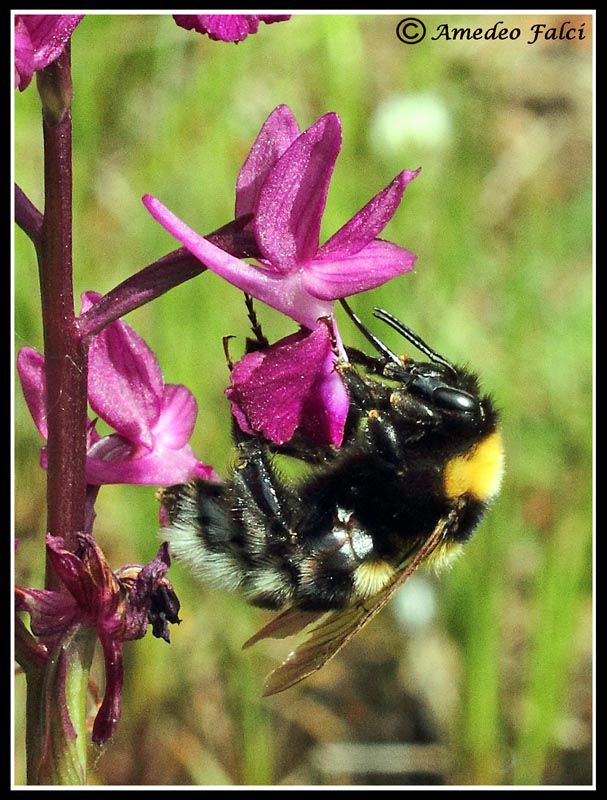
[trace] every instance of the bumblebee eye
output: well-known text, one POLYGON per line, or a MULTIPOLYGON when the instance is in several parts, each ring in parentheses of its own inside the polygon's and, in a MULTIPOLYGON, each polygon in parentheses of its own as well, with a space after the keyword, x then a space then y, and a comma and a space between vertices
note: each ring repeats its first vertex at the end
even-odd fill
POLYGON ((432 393, 432 399, 437 405, 446 410, 465 412, 471 412, 477 410, 480 402, 474 397, 466 392, 448 387, 439 387, 432 393))

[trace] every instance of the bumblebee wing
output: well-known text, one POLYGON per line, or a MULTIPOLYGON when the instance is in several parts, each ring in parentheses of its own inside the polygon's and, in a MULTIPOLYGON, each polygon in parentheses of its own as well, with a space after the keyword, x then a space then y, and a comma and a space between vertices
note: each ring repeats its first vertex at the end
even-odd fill
MULTIPOLYGON (((390 599, 394 593, 442 542, 450 525, 456 518, 456 513, 452 512, 440 520, 430 537, 426 540, 412 559, 398 571, 391 582, 370 600, 357 602, 347 609, 331 612, 317 625, 311 630, 309 638, 293 651, 283 663, 267 677, 263 693, 265 697, 275 694, 293 686, 319 669, 332 658, 379 612, 390 599)), ((252 639, 263 638, 258 635, 252 639)))
POLYGON ((246 649, 262 639, 269 638, 281 639, 296 634, 315 621, 327 613, 323 611, 307 611, 295 608, 289 608, 274 618, 243 644, 243 649, 246 649))

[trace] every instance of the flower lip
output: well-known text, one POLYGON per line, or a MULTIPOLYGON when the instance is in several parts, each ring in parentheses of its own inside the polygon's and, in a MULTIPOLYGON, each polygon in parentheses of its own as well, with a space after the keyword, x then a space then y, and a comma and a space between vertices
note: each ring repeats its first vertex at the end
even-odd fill
POLYGON ((230 386, 226 391, 234 415, 242 430, 250 434, 260 433, 269 440, 281 444, 290 440, 298 429, 308 438, 319 443, 340 446, 342 439, 350 400, 341 378, 335 370, 331 328, 333 323, 328 321, 311 332, 303 330, 289 336, 266 349, 249 353, 233 366, 230 386))

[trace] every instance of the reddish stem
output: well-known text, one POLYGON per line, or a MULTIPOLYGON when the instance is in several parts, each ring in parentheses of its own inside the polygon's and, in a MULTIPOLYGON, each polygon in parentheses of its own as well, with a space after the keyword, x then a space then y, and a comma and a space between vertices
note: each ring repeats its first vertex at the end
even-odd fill
POLYGON ((15 221, 31 240, 38 251, 40 241, 43 220, 43 216, 29 199, 18 185, 15 185, 15 221))
MULTIPOLYGON (((72 266, 72 137, 71 112, 68 108, 57 122, 45 115, 43 120, 45 209, 38 249, 45 351, 48 437, 47 444, 48 465, 47 474, 47 532, 63 537, 68 548, 76 549, 76 534, 85 529, 85 503, 86 481, 85 476, 87 405, 87 347, 78 334, 73 303, 72 266)), ((70 54, 67 46, 62 55, 46 70, 47 78, 56 80, 62 86, 70 81, 70 54)), ((56 588, 58 579, 47 561, 47 588, 56 588)))
MULTIPOLYGON (((109 324, 137 308, 147 303, 171 289, 205 271, 206 267, 186 249, 182 247, 167 254, 123 281, 105 295, 78 319, 79 332, 82 337, 92 336, 98 333, 109 324)), ((259 257, 256 242, 248 226, 252 215, 248 214, 230 222, 219 229, 207 235, 207 239, 217 246, 236 257, 259 257)))

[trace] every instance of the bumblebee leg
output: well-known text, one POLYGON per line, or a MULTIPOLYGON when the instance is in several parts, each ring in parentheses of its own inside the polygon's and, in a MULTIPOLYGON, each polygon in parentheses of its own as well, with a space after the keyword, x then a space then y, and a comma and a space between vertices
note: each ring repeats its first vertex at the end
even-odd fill
POLYGON ((402 433, 399 433, 387 415, 377 410, 371 410, 368 415, 367 432, 367 437, 373 451, 381 452, 386 459, 400 465, 405 459, 406 455, 403 445, 402 438, 402 433))
POLYGON ((199 577, 227 589, 241 591, 250 603, 278 610, 291 600, 299 580, 297 547, 291 525, 297 500, 293 493, 283 484, 273 467, 268 453, 261 442, 252 438, 240 444, 240 458, 231 480, 223 483, 201 480, 168 488, 161 494, 161 501, 167 513, 168 523, 161 533, 171 542, 171 553, 179 560, 187 562, 199 577))
POLYGON ((385 368, 385 361, 368 355, 365 353, 353 347, 346 347, 345 349, 351 363, 364 367, 369 373, 382 376, 385 368))
POLYGON ((239 459, 234 472, 234 481, 241 485, 252 498, 261 513, 276 519, 288 529, 298 500, 279 477, 276 470, 271 461, 270 453, 266 444, 256 437, 248 437, 238 443, 239 459))
POLYGON ((255 337, 255 342, 251 344, 251 349, 247 348, 248 353, 253 350, 265 349, 269 347, 269 342, 263 333, 261 326, 258 320, 254 306, 253 299, 249 294, 245 293, 244 296, 252 332, 255 337))
POLYGON ((245 574, 240 587, 250 603, 263 607, 277 609, 288 603, 292 598, 299 580, 299 549, 293 527, 296 510, 300 504, 299 498, 282 480, 272 462, 271 455, 265 443, 254 437, 239 443, 239 459, 234 471, 231 483, 231 506, 233 516, 241 532, 240 557, 245 565, 245 574))
POLYGON ((366 378, 349 362, 343 362, 336 366, 345 383, 353 405, 360 412, 367 413, 373 409, 384 407, 389 407, 389 400, 392 390, 378 382, 366 378))
POLYGON ((339 449, 331 445, 322 445, 309 441, 299 434, 295 434, 294 438, 283 444, 278 444, 270 442, 266 443, 268 450, 274 454, 292 457, 312 465, 320 465, 325 464, 335 458, 339 449))

